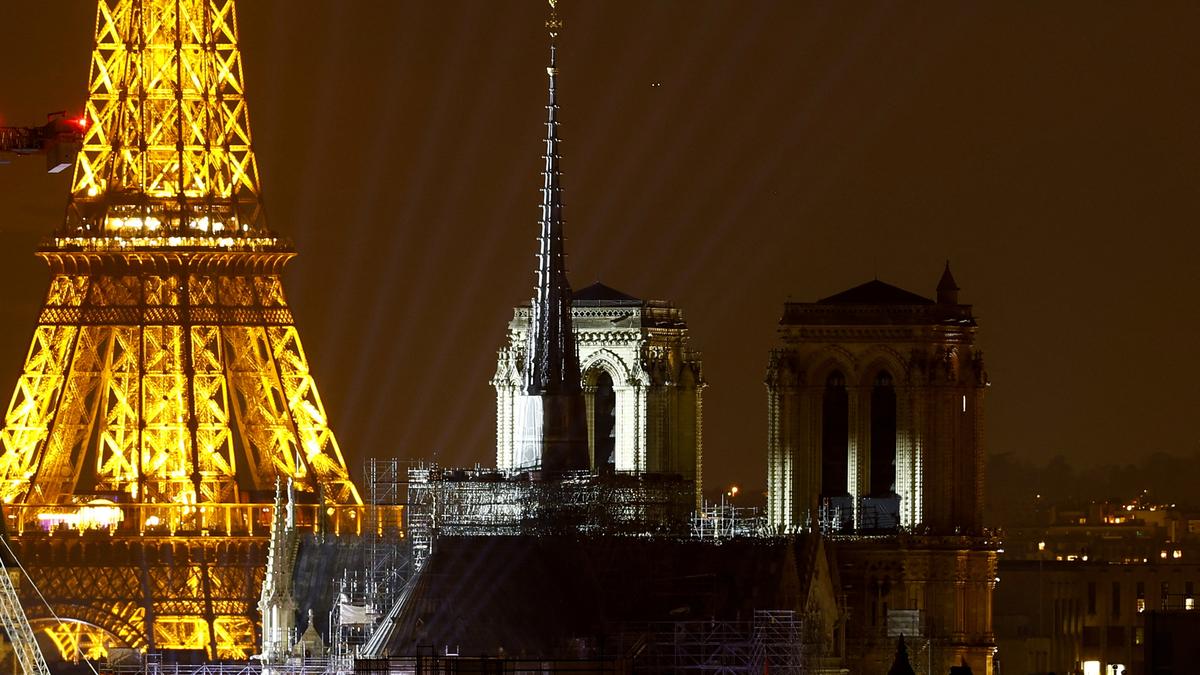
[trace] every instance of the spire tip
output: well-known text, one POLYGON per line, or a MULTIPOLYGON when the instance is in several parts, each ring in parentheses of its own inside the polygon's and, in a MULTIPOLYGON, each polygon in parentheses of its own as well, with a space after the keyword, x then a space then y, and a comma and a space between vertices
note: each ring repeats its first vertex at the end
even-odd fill
POLYGON ((557 11, 558 0, 548 0, 550 10, 549 17, 545 24, 551 38, 556 38, 560 29, 562 28, 562 22, 559 18, 557 11))

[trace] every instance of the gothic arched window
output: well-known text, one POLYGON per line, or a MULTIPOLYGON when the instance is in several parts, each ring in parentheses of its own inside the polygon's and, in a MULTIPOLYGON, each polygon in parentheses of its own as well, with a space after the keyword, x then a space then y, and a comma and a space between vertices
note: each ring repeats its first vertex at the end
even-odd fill
POLYGON ((822 416, 821 493, 823 497, 841 496, 847 494, 849 425, 849 399, 844 375, 839 371, 835 371, 827 377, 823 399, 822 416))
POLYGON ((870 496, 879 497, 895 494, 896 469, 897 413, 897 399, 891 375, 886 371, 881 371, 875 378, 871 393, 870 422, 870 496))
POLYGON ((613 380, 607 370, 601 369, 596 380, 593 411, 594 449, 595 470, 612 469, 615 465, 616 423, 616 398, 613 380))

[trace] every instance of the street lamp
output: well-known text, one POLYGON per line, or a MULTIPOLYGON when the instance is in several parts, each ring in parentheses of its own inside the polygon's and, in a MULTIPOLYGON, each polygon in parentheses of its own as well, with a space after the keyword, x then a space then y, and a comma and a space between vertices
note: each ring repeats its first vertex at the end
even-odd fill
POLYGON ((1038 628, 1039 638, 1043 637, 1045 632, 1044 623, 1044 607, 1043 584, 1043 564, 1045 545, 1045 541, 1038 541, 1038 547, 1039 555, 1038 557, 1039 569, 1038 580, 1038 618, 1039 616, 1038 628))

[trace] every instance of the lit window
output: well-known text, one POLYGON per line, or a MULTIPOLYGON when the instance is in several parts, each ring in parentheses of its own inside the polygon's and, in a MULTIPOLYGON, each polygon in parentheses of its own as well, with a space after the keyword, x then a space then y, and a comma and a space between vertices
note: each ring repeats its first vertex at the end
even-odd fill
POLYGON ((1137 598, 1137 613, 1141 613, 1145 611, 1145 598, 1137 598))
POLYGON ((1100 661, 1096 660, 1083 661, 1083 675, 1101 675, 1101 666, 1100 661))
POLYGON ((1182 556, 1182 551, 1178 549, 1174 549, 1176 550, 1173 550, 1172 557, 1175 559, 1180 559, 1182 556))
POLYGON ((1192 597, 1187 597, 1185 600, 1185 610, 1191 611, 1195 609, 1195 599, 1192 597))

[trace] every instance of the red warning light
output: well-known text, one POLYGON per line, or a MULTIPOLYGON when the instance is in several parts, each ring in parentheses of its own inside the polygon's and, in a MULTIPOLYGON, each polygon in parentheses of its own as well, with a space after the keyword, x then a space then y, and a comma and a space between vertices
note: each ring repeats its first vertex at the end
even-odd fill
POLYGON ((74 121, 81 131, 86 131, 90 124, 89 118, 85 115, 75 120, 74 121))

